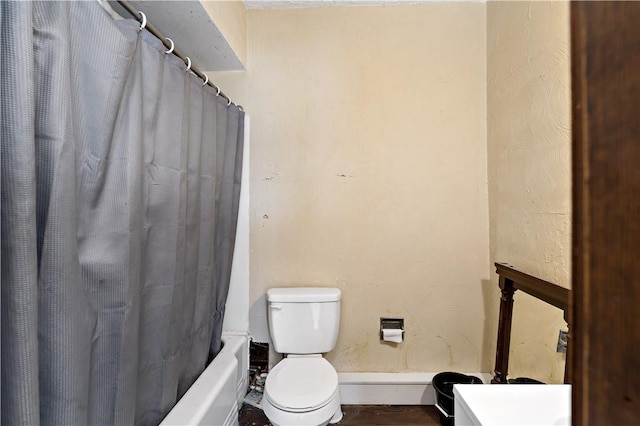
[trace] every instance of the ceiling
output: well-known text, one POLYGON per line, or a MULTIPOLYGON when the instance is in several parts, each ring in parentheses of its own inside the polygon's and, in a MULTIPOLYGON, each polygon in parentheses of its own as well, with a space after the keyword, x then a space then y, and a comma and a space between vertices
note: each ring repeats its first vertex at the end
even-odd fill
POLYGON ((379 5, 381 6, 393 4, 410 4, 436 2, 446 2, 467 1, 482 2, 486 0, 243 0, 248 9, 270 9, 293 8, 316 7, 347 6, 370 6, 379 5))
MULTIPOLYGON (((144 12, 149 20, 166 36, 170 36, 175 43, 176 47, 184 50, 201 70, 217 71, 234 70, 243 70, 244 66, 206 11, 199 0, 181 1, 153 0, 128 0, 136 9, 144 12)), ((234 0, 243 1, 248 9, 275 9, 344 6, 381 6, 395 4, 410 4, 436 2, 446 2, 469 1, 481 2, 486 0, 234 0)), ((106 0, 117 13, 126 18, 132 16, 114 0, 106 0)))
MULTIPOLYGON (((130 4, 136 9, 145 13, 148 20, 166 36, 170 37, 178 48, 187 54, 200 70, 214 71, 243 70, 244 66, 222 34, 199 1, 129 0, 130 4)), ((130 19, 131 15, 115 1, 108 1, 112 8, 123 17, 130 19)))

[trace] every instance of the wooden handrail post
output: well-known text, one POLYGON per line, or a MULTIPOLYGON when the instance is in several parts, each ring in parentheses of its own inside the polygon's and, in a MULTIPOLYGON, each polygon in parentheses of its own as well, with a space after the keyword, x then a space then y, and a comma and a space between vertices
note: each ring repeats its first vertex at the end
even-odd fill
MULTIPOLYGON (((570 290, 552 283, 519 271, 507 264, 495 262, 496 270, 499 277, 499 286, 501 290, 501 297, 498 332, 498 338, 496 354, 495 374, 491 382, 501 384, 507 384, 507 378, 511 332, 513 304, 513 295, 515 291, 519 290, 564 311, 564 317, 566 322, 569 312, 569 300, 570 290)), ((571 363, 571 356, 573 349, 571 328, 569 328, 567 351, 567 363, 571 363)), ((571 368, 566 367, 565 372, 565 383, 571 383, 572 379, 570 374, 571 368)))
POLYGON ((502 276, 499 277, 499 286, 501 290, 500 309, 498 329, 498 333, 495 368, 494 372, 495 374, 491 382, 494 384, 507 384, 507 378, 509 358, 510 340, 512 320, 513 304, 513 297, 515 290, 513 281, 502 276))

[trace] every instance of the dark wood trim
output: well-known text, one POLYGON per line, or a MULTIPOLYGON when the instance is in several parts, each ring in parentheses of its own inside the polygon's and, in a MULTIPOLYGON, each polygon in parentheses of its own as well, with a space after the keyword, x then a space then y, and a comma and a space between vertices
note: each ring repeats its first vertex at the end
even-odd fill
POLYGON ((573 260, 571 317, 572 373, 572 422, 577 425, 640 425, 640 325, 638 314, 640 303, 640 169, 640 28, 640 2, 571 2, 573 151, 573 260))
POLYGON ((569 289, 560 286, 533 276, 521 272, 506 264, 499 263, 495 263, 497 275, 513 281, 515 290, 521 290, 566 312, 565 321, 568 316, 569 294, 569 289))
POLYGON ((501 292, 498 333, 498 338, 496 352, 495 374, 490 383, 499 384, 507 384, 508 367, 513 306, 513 297, 515 290, 513 281, 502 276, 499 276, 499 285, 501 292))
MULTIPOLYGON (((522 291, 563 310, 565 319, 567 321, 570 295, 569 289, 521 272, 506 264, 500 263, 495 263, 496 271, 499 276, 499 285, 501 293, 498 332, 494 376, 490 383, 501 384, 507 384, 512 319, 513 307, 513 295, 516 290, 522 291)), ((565 367, 565 383, 570 383, 570 368, 565 367)))
POLYGON ((577 333, 582 333, 588 325, 581 321, 588 321, 583 311, 588 305, 588 300, 578 300, 586 294, 589 281, 583 276, 582 257, 586 250, 587 241, 584 237, 583 223, 585 218, 581 212, 585 210, 587 192, 584 187, 588 185, 584 150, 581 145, 583 141, 583 132, 582 125, 588 120, 582 119, 585 109, 582 103, 586 98, 585 93, 586 57, 583 53, 586 28, 584 27, 582 11, 577 2, 573 2, 570 6, 571 32, 572 104, 572 207, 573 211, 572 224, 572 286, 573 292, 570 302, 570 321, 572 325, 572 334, 570 338, 571 352, 566 355, 571 355, 572 395, 572 421, 574 425, 583 425, 584 421, 582 397, 585 384, 580 373, 586 369, 583 356, 585 339, 575 337, 577 333))

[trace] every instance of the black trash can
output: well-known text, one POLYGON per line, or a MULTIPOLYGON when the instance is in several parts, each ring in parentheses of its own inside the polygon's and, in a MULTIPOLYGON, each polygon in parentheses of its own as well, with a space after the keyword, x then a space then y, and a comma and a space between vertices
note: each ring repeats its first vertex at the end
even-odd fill
POLYGON ((453 385, 458 384, 483 384, 482 380, 477 377, 454 372, 443 372, 435 375, 432 382, 436 395, 436 407, 440 412, 440 420, 442 426, 454 426, 454 404, 453 385))
POLYGON ((524 377, 517 377, 519 378, 512 379, 508 379, 508 384, 546 384, 543 382, 535 379, 524 377))

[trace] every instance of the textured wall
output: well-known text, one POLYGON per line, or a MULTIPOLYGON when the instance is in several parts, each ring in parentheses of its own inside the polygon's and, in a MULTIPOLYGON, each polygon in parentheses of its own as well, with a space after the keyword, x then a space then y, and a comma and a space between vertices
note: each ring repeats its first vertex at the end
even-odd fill
POLYGON ((476 372, 490 364, 482 357, 493 352, 485 346, 486 300, 481 287, 489 278, 489 234, 486 141, 486 6, 482 3, 433 3, 403 6, 249 11, 248 110, 252 117, 251 204, 251 330, 257 340, 268 340, 264 294, 269 287, 303 285, 337 286, 344 291, 340 338, 334 351, 327 356, 339 371, 440 371, 449 369, 476 372), (378 342, 379 316, 396 315, 406 318, 406 342, 396 346, 378 342))
POLYGON ((233 50, 242 63, 246 68, 247 60, 247 11, 242 0, 200 0, 202 5, 233 50))
MULTIPOLYGON (((569 11, 567 2, 500 2, 487 3, 487 68, 489 186, 492 260, 510 263, 525 272, 567 287, 570 283, 570 227, 571 210, 570 139, 571 135, 570 102, 569 11)), ((510 377, 525 376, 553 382, 562 382, 564 356, 555 352, 559 328, 566 327, 561 311, 524 294, 517 294, 515 300, 510 377)))

